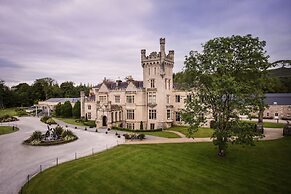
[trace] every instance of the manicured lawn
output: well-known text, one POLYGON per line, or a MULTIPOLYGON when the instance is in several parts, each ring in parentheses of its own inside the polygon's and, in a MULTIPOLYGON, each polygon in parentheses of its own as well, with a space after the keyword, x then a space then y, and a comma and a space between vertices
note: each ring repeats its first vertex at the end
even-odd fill
MULTIPOLYGON (((264 122, 263 125, 264 127, 269 128, 282 128, 287 124, 281 123, 276 123, 268 122, 264 122)), ((253 121, 243 120, 245 122, 253 123, 257 123, 257 121, 253 121)))
POLYGON ((169 138, 180 138, 180 136, 174 133, 165 131, 159 131, 155 132, 140 132, 138 133, 142 133, 146 135, 150 135, 155 136, 169 138))
POLYGON ((15 110, 15 108, 8 108, 6 109, 0 109, 0 117, 6 115, 12 116, 16 116, 17 114, 15 110))
POLYGON ((0 135, 11 133, 19 130, 16 126, 13 131, 13 127, 11 126, 0 126, 0 135))
MULTIPOLYGON (((201 138, 207 137, 211 137, 213 133, 213 129, 209 128, 199 128, 197 132, 194 133, 194 137, 201 138)), ((172 127, 166 130, 168 130, 177 131, 181 133, 182 133, 187 136, 188 134, 188 127, 184 126, 175 126, 173 127, 172 127)))
POLYGON ((82 122, 78 122, 74 121, 77 119, 71 118, 55 118, 69 124, 81 126, 85 126, 82 122))
POLYGON ((191 143, 169 144, 141 145, 121 145, 113 149, 92 156, 69 162, 47 170, 38 175, 31 180, 28 187, 26 184, 23 193, 45 194, 54 193, 72 194, 77 193, 190 193, 291 193, 290 181, 291 179, 291 137, 278 140, 270 141, 260 141, 257 146, 249 147, 244 147, 237 145, 230 145, 226 158, 220 158, 216 155, 216 151, 212 143, 191 143))

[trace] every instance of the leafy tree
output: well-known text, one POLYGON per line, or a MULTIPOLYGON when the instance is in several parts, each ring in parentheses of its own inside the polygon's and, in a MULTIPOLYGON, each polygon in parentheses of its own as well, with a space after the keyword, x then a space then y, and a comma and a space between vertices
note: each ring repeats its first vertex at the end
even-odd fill
POLYGON ((31 86, 30 86, 26 83, 21 83, 17 85, 12 87, 12 88, 16 94, 17 97, 16 106, 29 106, 33 105, 33 100, 31 94, 31 90, 32 92, 31 86))
POLYGON ((80 118, 81 114, 80 116, 81 110, 81 108, 80 101, 77 101, 74 106, 72 112, 74 118, 80 118))
POLYGON ((206 122, 206 117, 212 114, 214 128, 213 143, 218 146, 218 156, 224 156, 229 142, 252 145, 254 144, 254 139, 258 134, 253 126, 249 125, 244 125, 239 122, 239 114, 249 114, 254 111, 256 111, 265 106, 263 102, 264 88, 268 79, 267 69, 272 66, 268 61, 268 57, 264 48, 267 43, 249 35, 245 36, 237 36, 214 38, 203 45, 203 51, 200 53, 192 51, 186 56, 184 74, 187 81, 187 87, 193 89, 192 97, 187 100, 185 109, 182 113, 183 120, 190 125, 189 134, 192 135, 202 123, 206 122))
POLYGON ((74 84, 73 82, 69 81, 70 82, 66 81, 68 82, 63 82, 60 86, 60 88, 62 92, 62 96, 66 98, 73 97, 78 97, 79 95, 78 91, 75 89, 74 84))
POLYGON ((60 106, 62 106, 61 111, 62 109, 61 116, 67 118, 72 117, 72 107, 70 102, 68 101, 67 101, 62 105, 60 106))

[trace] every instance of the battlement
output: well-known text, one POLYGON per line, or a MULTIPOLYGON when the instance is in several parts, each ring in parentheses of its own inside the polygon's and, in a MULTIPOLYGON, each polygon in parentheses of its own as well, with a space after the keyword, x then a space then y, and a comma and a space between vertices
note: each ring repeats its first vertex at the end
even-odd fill
POLYGON ((158 64, 163 62, 165 61, 169 63, 174 63, 174 50, 170 50, 166 56, 165 51, 165 38, 160 38, 160 52, 152 52, 148 55, 146 55, 146 49, 142 49, 141 52, 141 63, 143 64, 148 62, 151 63, 155 64, 156 63, 158 64))

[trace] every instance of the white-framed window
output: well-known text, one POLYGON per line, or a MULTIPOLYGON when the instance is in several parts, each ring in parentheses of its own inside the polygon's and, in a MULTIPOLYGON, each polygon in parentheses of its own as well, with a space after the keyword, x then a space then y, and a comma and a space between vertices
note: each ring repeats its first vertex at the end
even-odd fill
POLYGON ((276 118, 277 116, 278 118, 279 114, 277 112, 274 114, 276 118))
POLYGON ((175 98, 177 103, 180 103, 181 99, 181 96, 180 95, 176 95, 175 98))
POLYGON ((88 119, 91 119, 91 112, 88 112, 88 119))
POLYGON ((167 95, 166 97, 167 99, 166 100, 167 104, 170 104, 170 95, 167 95))
POLYGON ((150 123, 150 128, 151 130, 155 129, 155 124, 154 123, 150 123))
POLYGON ((116 95, 115 98, 115 103, 120 103, 120 95, 116 95))
POLYGON ((99 96, 99 100, 101 103, 105 103, 106 101, 106 96, 99 96))
POLYGON ((91 105, 88 105, 88 110, 91 110, 91 105))
POLYGON ((150 109, 149 112, 149 119, 155 120, 156 119, 156 115, 157 111, 152 109, 150 109))
POLYGON ((151 88, 155 88, 155 79, 151 79, 150 82, 150 86, 151 88))
POLYGON ((167 110, 167 120, 170 120, 171 118, 171 110, 167 110))
POLYGON ((126 102, 129 103, 134 103, 134 96, 132 95, 127 95, 126 98, 126 102))
POLYGON ((127 123, 127 128, 130 129, 134 129, 134 123, 127 123))
POLYGON ((268 111, 266 115, 267 115, 268 118, 270 115, 268 111))
POLYGON ((127 109, 127 119, 132 120, 134 120, 134 110, 133 109, 129 109, 128 111, 127 109))
POLYGON ((148 103, 155 104, 156 102, 156 92, 148 92, 148 103))
POLYGON ((181 121, 181 113, 180 112, 176 112, 176 121, 181 121))

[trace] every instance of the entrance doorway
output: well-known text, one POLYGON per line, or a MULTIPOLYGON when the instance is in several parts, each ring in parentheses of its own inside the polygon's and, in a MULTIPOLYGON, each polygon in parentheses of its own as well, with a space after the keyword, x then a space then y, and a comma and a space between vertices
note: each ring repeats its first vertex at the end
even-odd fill
POLYGON ((102 118, 102 126, 107 126, 107 118, 108 117, 104 116, 102 118))

